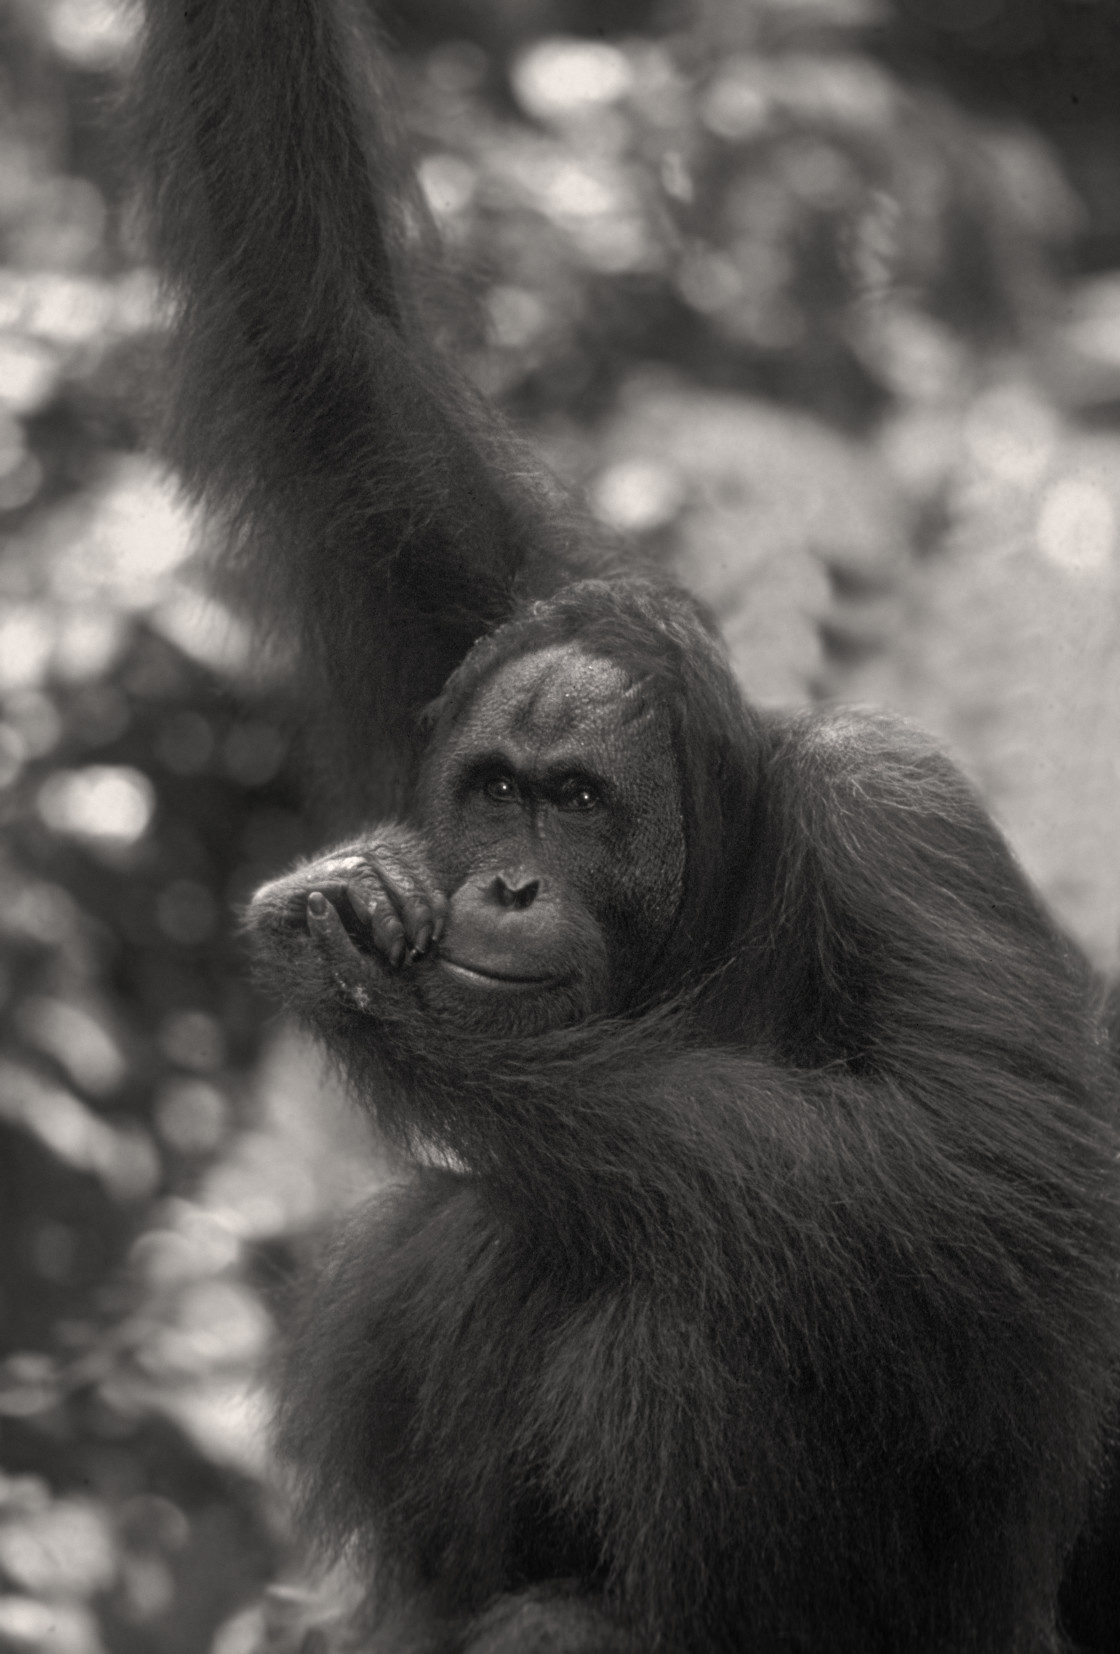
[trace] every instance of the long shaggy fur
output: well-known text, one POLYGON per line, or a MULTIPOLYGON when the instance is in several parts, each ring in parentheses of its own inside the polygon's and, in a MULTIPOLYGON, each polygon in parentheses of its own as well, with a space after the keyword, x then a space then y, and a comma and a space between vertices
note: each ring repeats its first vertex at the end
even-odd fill
POLYGON ((424 1012, 402 976, 360 1013, 324 981, 306 935, 260 920, 264 967, 276 990, 315 1025, 414 1168, 390 1197, 351 1221, 315 1287, 290 1367, 283 1440, 321 1549, 350 1555, 369 1584, 369 1636, 381 1654, 819 1654, 1056 1654, 1058 1578, 1091 1503, 1120 1370, 1120 1219, 1114 1075, 1084 964, 1053 926, 953 766, 904 724, 866 714, 761 715, 744 706, 710 630, 682 595, 577 576, 602 572, 513 438, 428 344, 412 283, 423 220, 387 118, 381 57, 354 0, 150 0, 133 114, 156 252, 177 302, 170 454, 225 527, 231 578, 273 626, 291 633, 335 736, 328 758, 353 811, 407 809, 407 820, 368 830, 424 847, 426 789, 448 728, 504 661, 564 643, 615 661, 667 711, 681 784, 687 874, 677 927, 624 1011, 528 1039, 424 1012))
MULTIPOLYGON (((412 1150, 438 1150, 458 1171, 421 1171, 387 1203, 357 1217, 315 1290, 314 1309, 293 1361, 285 1437, 319 1531, 356 1545, 380 1602, 420 1595, 440 1614, 468 1616, 529 1583, 572 1578, 596 1592, 643 1649, 710 1650, 1053 1650, 1059 1572, 1084 1516, 1120 1356, 1116 1293, 1120 1230, 1111 1073, 1082 962, 1054 928, 966 784, 928 742, 897 720, 843 712, 755 722, 723 680, 724 754, 750 753, 751 807, 713 843, 689 842, 694 891, 717 887, 737 929, 730 945, 697 951, 675 994, 620 1022, 590 1022, 520 1043, 420 1021, 410 1000, 389 995, 372 1017, 305 1003, 387 1131, 412 1150)), ((634 665, 656 648, 660 624, 640 598, 626 638, 615 601, 614 652, 634 665)), ((298 1006, 312 976, 298 950, 269 955, 275 982, 298 1006)), ((713 772, 702 744, 687 771, 686 819, 711 792, 713 772)), ((691 719, 719 727, 710 703, 679 705, 678 751, 690 752, 691 719)), ((690 632, 694 679, 719 682, 719 656, 690 632)), ((563 620, 572 597, 528 618, 523 646, 563 620)), ((517 649, 516 622, 498 652, 517 649)))
POLYGON ((316 728, 341 806, 353 818, 399 805, 412 770, 414 719, 479 635, 511 614, 516 597, 544 594, 602 560, 572 536, 554 483, 425 336, 415 295, 431 232, 393 129, 382 61, 361 0, 151 0, 130 106, 132 133, 155 254, 176 307, 169 366, 176 387, 164 440, 186 484, 227 530, 221 577, 252 614, 296 641, 320 715, 316 728))

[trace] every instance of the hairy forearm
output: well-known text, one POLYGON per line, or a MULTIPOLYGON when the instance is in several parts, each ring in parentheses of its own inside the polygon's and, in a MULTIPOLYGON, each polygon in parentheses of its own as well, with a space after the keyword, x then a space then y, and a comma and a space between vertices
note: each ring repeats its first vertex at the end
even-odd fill
POLYGON ((192 289, 198 301, 234 293, 249 332, 260 345, 295 347, 301 338, 334 326, 341 335, 357 306, 400 324, 402 302, 392 261, 400 240, 399 166, 382 117, 386 100, 375 73, 376 60, 338 0, 146 0, 147 30, 133 91, 144 144, 138 155, 152 208, 155 247, 170 276, 192 289))
POLYGON ((146 0, 147 28, 132 91, 133 140, 153 252, 174 299, 165 446, 187 485, 228 530, 220 579, 253 617, 293 639, 314 704, 330 710, 321 736, 333 773, 361 777, 361 808, 400 807, 416 752, 415 718, 480 634, 510 614, 517 590, 533 596, 563 580, 580 563, 556 505, 506 426, 425 338, 412 301, 422 210, 387 109, 382 60, 367 14, 336 0, 146 0))
MULTIPOLYGON (((403 220, 414 193, 386 116, 378 53, 340 0, 148 0, 145 44, 132 90, 138 155, 153 250, 178 302, 174 457, 211 502, 285 530, 308 569, 350 547, 351 575, 389 564, 406 538, 431 543, 436 522, 447 532, 455 508, 469 533, 462 473, 482 469, 447 366, 434 363, 412 318, 403 220)), ((475 506, 501 541, 497 492, 475 506)))
POLYGON ((947 1323, 972 1316, 977 1298, 999 1304, 1008 1326, 1033 1320, 1042 1303, 1062 1302, 1063 1339, 1095 1337, 1090 1320, 1115 1255, 1115 1202, 1099 1171, 1111 1141, 1110 1125, 1042 1082, 1030 1087, 1013 1075, 975 1072, 969 1092, 918 1095, 891 1081, 861 1081, 843 1069, 795 1072, 757 1058, 701 1049, 670 1054, 657 1033, 644 1045, 640 1027, 621 1025, 614 1041, 593 1025, 526 1042, 522 1051, 433 1034, 423 1049, 408 1046, 409 1019, 388 1019, 369 1040, 390 1124, 398 1111, 430 1142, 439 1142, 478 1178, 487 1198, 548 1245, 617 1275, 673 1273, 679 1257, 704 1258, 709 1280, 724 1280, 729 1303, 745 1288, 765 1319, 781 1324, 788 1306, 821 1300, 821 1314, 890 1313, 883 1285, 905 1279, 907 1301, 937 1304, 947 1323), (1067 1283, 1088 1278, 1085 1257, 1100 1258, 1098 1275, 1083 1299, 1067 1283))

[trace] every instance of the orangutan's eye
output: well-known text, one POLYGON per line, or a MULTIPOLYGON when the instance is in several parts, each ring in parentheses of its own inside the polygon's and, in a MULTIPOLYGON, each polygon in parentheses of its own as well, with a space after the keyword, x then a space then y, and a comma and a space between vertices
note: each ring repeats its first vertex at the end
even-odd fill
POLYGON ((516 787, 509 776, 498 775, 491 777, 484 782, 483 791, 488 798, 497 802, 515 802, 518 796, 516 787))
POLYGON ((561 809, 577 813, 585 813, 596 809, 602 802, 601 794, 596 787, 583 778, 574 778, 560 789, 557 802, 561 809))

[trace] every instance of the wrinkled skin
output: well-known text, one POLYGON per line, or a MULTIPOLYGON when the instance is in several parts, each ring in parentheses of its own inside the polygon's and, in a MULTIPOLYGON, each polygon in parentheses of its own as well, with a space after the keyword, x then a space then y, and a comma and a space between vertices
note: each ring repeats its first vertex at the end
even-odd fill
POLYGON ((389 823, 262 888, 251 907, 250 925, 264 941, 305 930, 324 974, 357 1011, 370 1009, 394 975, 414 989, 430 1012, 468 1026, 534 1031, 632 1003, 644 970, 670 932, 681 901, 684 861, 679 774, 666 719, 654 700, 617 665, 570 646, 550 646, 509 662, 488 680, 433 745, 422 772, 417 811, 425 832, 389 823))

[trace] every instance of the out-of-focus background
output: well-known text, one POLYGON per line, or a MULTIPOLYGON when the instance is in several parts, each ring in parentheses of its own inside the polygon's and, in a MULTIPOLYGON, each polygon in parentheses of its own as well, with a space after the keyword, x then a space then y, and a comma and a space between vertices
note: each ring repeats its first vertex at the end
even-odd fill
MULTIPOLYGON (((470 370, 587 494, 593 513, 706 596, 722 617, 744 686, 766 703, 848 697, 888 703, 933 727, 968 769, 1057 910, 1103 970, 1117 965, 1120 913, 1120 4, 1111 0, 400 0, 387 11, 426 193, 482 326, 466 333, 470 370)), ((0 1129, 0 1648, 48 1654, 247 1654, 259 1643, 266 1586, 272 1617, 302 1613, 282 1512, 267 1479, 268 1359, 294 1276, 328 1217, 378 1181, 378 1158, 303 1046, 249 989, 231 913, 248 890, 312 842, 316 828, 285 733, 283 686, 254 679, 245 632, 200 594, 187 557, 204 536, 143 441, 161 397, 159 295, 131 226, 111 107, 134 40, 134 17, 102 0, 0 0, 0 1129)))

